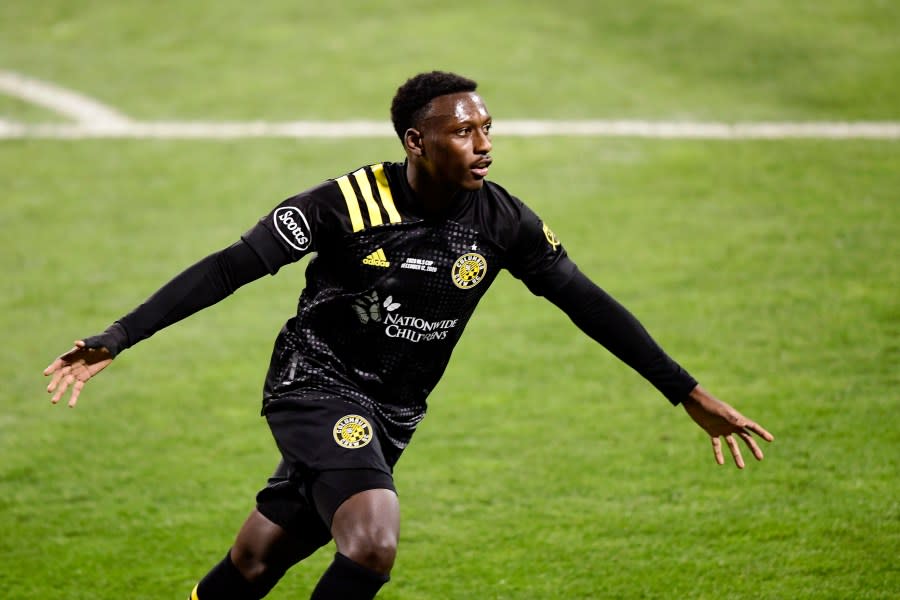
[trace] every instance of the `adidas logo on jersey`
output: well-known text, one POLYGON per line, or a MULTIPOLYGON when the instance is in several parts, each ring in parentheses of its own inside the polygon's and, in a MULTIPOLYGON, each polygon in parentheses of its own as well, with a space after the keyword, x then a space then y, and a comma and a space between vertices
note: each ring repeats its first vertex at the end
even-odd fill
POLYGON ((387 268, 390 267, 390 262, 386 258, 383 248, 380 248, 369 255, 362 260, 362 263, 367 265, 387 268))

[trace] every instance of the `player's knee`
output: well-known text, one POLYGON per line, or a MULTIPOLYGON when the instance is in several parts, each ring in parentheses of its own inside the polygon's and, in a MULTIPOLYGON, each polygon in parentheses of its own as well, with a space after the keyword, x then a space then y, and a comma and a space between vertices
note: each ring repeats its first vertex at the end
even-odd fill
POLYGON ((361 529, 348 536, 339 551, 355 562, 373 571, 386 575, 390 573, 396 557, 398 541, 396 533, 389 528, 374 527, 366 529, 361 529))
POLYGON ((255 552, 253 548, 249 546, 237 544, 231 550, 230 556, 233 563, 245 580, 252 584, 269 581, 274 578, 276 581, 284 574, 284 568, 276 565, 266 560, 262 553, 255 552))

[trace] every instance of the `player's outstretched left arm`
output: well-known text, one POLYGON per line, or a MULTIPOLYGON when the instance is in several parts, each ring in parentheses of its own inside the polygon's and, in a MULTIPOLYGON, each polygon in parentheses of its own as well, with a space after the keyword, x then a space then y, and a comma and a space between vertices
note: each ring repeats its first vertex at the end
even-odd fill
POLYGON ((719 400, 698 385, 691 392, 688 398, 681 402, 684 408, 694 421, 710 435, 716 462, 721 465, 725 463, 720 438, 724 437, 737 467, 743 469, 745 465, 735 435, 745 442, 757 460, 763 460, 763 453, 752 434, 756 434, 768 442, 773 441, 774 436, 761 426, 744 416, 728 404, 719 400))

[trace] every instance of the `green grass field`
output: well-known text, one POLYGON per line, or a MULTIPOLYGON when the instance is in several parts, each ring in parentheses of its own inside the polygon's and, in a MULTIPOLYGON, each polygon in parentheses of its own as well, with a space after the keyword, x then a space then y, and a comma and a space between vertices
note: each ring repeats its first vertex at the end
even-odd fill
MULTIPOLYGON (((581 267, 636 314, 667 350, 715 393, 767 427, 777 438, 745 471, 715 465, 707 439, 688 417, 507 274, 501 277, 472 320, 419 432, 395 471, 404 515, 399 558, 384 599, 761 598, 896 598, 900 593, 900 452, 900 301, 900 142, 869 140, 692 141, 613 138, 504 138, 502 118, 640 118, 669 120, 900 121, 900 9, 890 1, 697 3, 684 0, 621 3, 588 1, 456 3, 343 2, 314 7, 292 2, 121 3, 57 1, 0 3, 0 68, 44 79, 96 98, 139 120, 386 119, 390 96, 408 75, 430 68, 454 69, 477 79, 498 124, 491 175, 543 215, 581 267)), ((230 243, 284 197, 365 163, 402 157, 395 140, 64 140, 0 139, 2 253, 0 402, 0 598, 15 599, 185 598, 198 578, 223 555, 278 457, 258 407, 271 344, 303 285, 303 265, 295 265, 131 349, 86 388, 77 410, 49 405, 40 371, 74 339, 100 331, 193 261, 230 243)), ((305 598, 330 559, 327 548, 290 572, 270 598, 305 598)), ((0 94, 0 120, 40 123, 65 120, 48 110, 0 94)))

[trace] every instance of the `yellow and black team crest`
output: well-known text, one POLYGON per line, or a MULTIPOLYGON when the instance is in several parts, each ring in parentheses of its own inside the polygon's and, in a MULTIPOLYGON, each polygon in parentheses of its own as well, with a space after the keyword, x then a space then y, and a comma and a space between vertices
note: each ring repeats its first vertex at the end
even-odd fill
POLYGON ((560 244, 559 239, 553 231, 545 224, 543 224, 543 230, 545 237, 547 241, 552 247, 555 252, 560 244))
POLYGON ((487 264, 485 258, 478 253, 470 252, 458 258, 453 265, 451 271, 452 280, 457 287, 464 289, 468 289, 473 287, 483 280, 487 272, 487 264))
POLYGON ((335 425, 333 431, 333 435, 337 444, 348 449, 356 449, 366 446, 372 439, 372 428, 369 422, 364 418, 358 415, 348 415, 341 418, 335 425))

